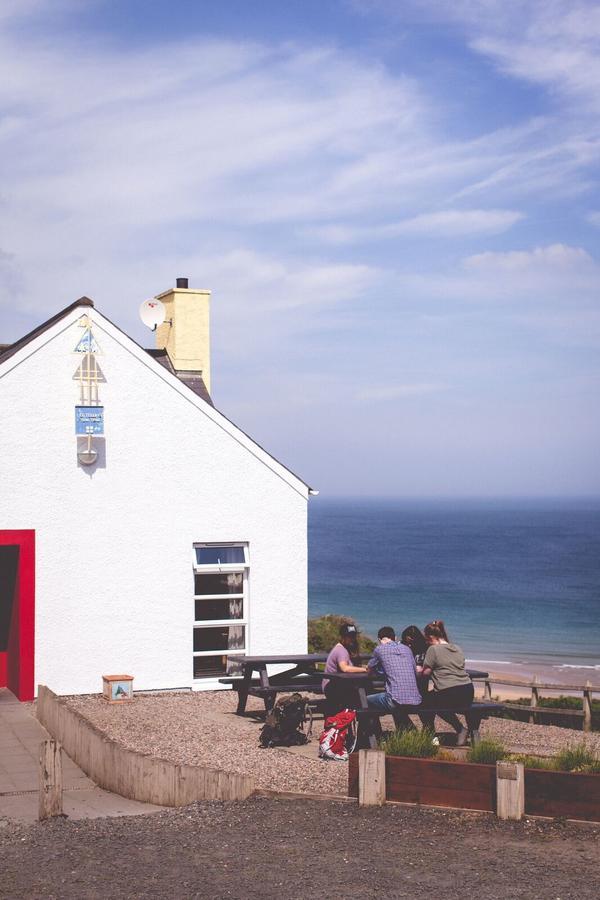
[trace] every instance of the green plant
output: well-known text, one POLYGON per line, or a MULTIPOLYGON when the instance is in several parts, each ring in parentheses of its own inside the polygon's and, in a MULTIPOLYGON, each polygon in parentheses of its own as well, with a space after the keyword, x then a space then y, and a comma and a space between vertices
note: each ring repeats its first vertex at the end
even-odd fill
POLYGON ((594 750, 590 749, 586 743, 584 742, 577 744, 572 744, 560 751, 555 758, 555 765, 558 770, 569 772, 573 771, 593 773, 600 773, 600 757, 594 750))
MULTIPOLYGON (((568 710, 576 712, 583 710, 583 699, 579 697, 566 695, 551 697, 540 697, 538 701, 538 708, 568 710)), ((527 721, 529 717, 530 703, 530 697, 511 698, 511 703, 524 708, 519 710, 511 709, 505 709, 501 715, 502 718, 520 721, 527 721)), ((581 716, 575 715, 571 717, 559 715, 553 717, 550 713, 537 718, 544 724, 551 724, 561 727, 581 729, 583 720, 581 716)), ((600 699, 592 698, 592 731, 600 731, 600 699)))
POLYGON ((475 763, 494 764, 500 760, 506 759, 508 752, 502 743, 494 739, 489 738, 485 738, 470 748, 467 754, 467 761, 475 763))
MULTIPOLYGON (((339 629, 342 624, 353 622, 349 617, 330 614, 308 620, 308 652, 313 653, 320 653, 329 652, 339 639, 339 629)), ((359 650, 361 654, 367 656, 371 654, 376 644, 370 636, 360 633, 359 638, 359 650)))
POLYGON ((527 754, 511 754, 508 758, 511 762, 522 763, 525 768, 547 770, 551 770, 555 768, 555 761, 551 758, 543 758, 527 754))
POLYGON ((433 743, 435 733, 431 730, 425 728, 421 730, 405 730, 392 732, 389 736, 380 741, 379 747, 388 755, 424 758, 435 757, 438 753, 438 746, 433 743))

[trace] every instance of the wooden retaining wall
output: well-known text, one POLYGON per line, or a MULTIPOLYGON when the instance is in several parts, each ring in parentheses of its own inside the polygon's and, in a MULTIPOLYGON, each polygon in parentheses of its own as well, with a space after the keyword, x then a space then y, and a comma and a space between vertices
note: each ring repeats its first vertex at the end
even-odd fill
POLYGON ((181 806, 200 800, 244 800, 255 791, 254 778, 196 766, 179 764, 127 749, 105 735, 47 687, 38 685, 37 717, 50 734, 61 743, 65 751, 98 786, 130 799, 173 807, 181 806))
MULTIPOLYGON (((386 800, 435 806, 488 811, 496 811, 496 766, 465 762, 386 756, 386 800)), ((525 814, 550 817, 562 817, 594 822, 600 822, 600 775, 539 770, 526 768, 524 773, 525 793, 525 814)), ((358 753, 350 755, 349 765, 348 796, 359 797, 359 768, 358 753)))
POLYGON ((531 769, 525 769, 525 814, 553 817, 562 817, 600 822, 600 775, 576 772, 560 772, 531 769))
MULTIPOLYGON (((495 766, 440 760, 386 756, 386 799, 399 802, 486 811, 494 811, 496 806, 496 777, 495 766)), ((349 795, 358 796, 358 754, 351 754, 349 762, 349 795)))

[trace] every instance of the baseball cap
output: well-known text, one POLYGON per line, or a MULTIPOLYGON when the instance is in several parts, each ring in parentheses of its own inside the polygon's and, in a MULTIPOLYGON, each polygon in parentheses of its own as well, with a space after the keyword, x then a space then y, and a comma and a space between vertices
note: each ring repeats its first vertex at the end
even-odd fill
POLYGON ((344 637, 347 636, 358 636, 358 631, 355 625, 351 623, 345 623, 341 625, 339 632, 340 636, 344 637))

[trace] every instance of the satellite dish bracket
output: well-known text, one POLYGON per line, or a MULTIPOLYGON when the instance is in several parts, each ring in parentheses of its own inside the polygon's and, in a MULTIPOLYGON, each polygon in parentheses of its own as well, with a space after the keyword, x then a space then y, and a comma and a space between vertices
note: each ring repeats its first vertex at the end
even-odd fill
MULTIPOLYGON (((165 319, 163 323, 160 324, 168 324, 171 328, 173 324, 173 320, 172 318, 170 319, 165 319)), ((158 324, 156 324, 152 327, 152 331, 154 332, 158 329, 158 324)))

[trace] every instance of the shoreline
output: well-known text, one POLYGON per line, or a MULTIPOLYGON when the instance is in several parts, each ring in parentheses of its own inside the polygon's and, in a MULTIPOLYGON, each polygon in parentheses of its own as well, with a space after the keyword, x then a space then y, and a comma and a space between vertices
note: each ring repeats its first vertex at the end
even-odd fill
MULTIPOLYGON (((535 679, 544 684, 556 684, 556 688, 543 688, 542 696, 556 696, 560 695, 582 697, 581 688, 589 681, 596 695, 600 695, 600 671, 582 667, 563 669, 547 663, 533 663, 533 664, 491 661, 468 659, 466 667, 490 672, 492 696, 502 700, 511 700, 517 698, 530 696, 531 691, 530 687, 509 683, 523 681, 529 682, 535 679), (494 683, 495 679, 508 682, 508 684, 494 683)), ((475 682, 476 695, 480 698, 483 694, 483 682, 475 682)))

